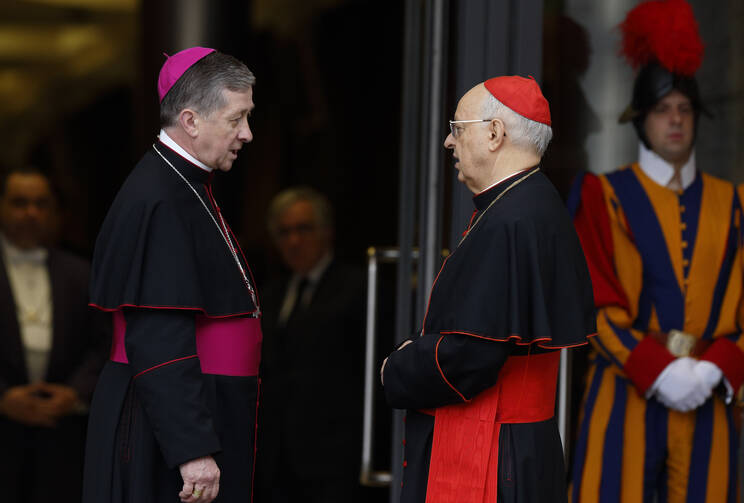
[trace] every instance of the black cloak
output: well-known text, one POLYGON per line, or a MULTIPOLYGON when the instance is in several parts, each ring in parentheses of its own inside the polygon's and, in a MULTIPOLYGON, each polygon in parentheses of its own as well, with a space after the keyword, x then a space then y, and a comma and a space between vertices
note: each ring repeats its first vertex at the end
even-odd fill
MULTIPOLYGON (((183 483, 178 468, 181 463, 206 455, 213 455, 221 471, 218 502, 248 501, 252 490, 258 387, 257 371, 226 375, 202 372, 204 360, 196 341, 200 324, 260 316, 257 299, 251 292, 218 225, 230 234, 210 190, 211 175, 159 142, 145 154, 124 183, 108 212, 96 242, 91 278, 91 305, 119 316, 124 362, 112 355, 99 380, 92 403, 86 455, 84 503, 106 503, 175 501, 183 483), (203 204, 173 168, 177 169, 202 198, 203 204)), ((231 243, 252 288, 254 283, 234 236, 231 243)))
MULTIPOLYGON (((498 384, 500 371, 508 360, 556 351, 560 348, 585 344, 588 336, 596 333, 592 286, 582 250, 569 215, 553 185, 536 167, 517 174, 474 197, 476 209, 468 234, 445 262, 433 287, 422 333, 414 342, 391 354, 384 369, 385 393, 390 406, 407 409, 404 474, 401 502, 423 503, 426 499, 435 422, 431 409, 470 401, 498 384)), ((566 500, 564 462, 555 417, 543 421, 502 424, 498 438, 498 502, 557 502, 566 500)), ((555 390, 555 378, 532 385, 555 390)))

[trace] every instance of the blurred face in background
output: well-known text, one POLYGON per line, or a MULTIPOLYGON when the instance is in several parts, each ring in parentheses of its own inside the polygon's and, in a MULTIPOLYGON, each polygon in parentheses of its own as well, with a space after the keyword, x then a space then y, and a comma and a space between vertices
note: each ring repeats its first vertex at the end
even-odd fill
POLYGON ((56 206, 50 184, 47 178, 39 174, 12 173, 7 180, 4 193, 0 195, 0 225, 5 236, 12 244, 22 249, 31 249, 45 244, 51 235, 53 229, 56 206))
POLYGON ((275 238, 277 247, 284 263, 296 274, 305 275, 330 251, 332 239, 332 230, 319 221, 314 206, 309 201, 299 200, 290 205, 278 218, 275 238))

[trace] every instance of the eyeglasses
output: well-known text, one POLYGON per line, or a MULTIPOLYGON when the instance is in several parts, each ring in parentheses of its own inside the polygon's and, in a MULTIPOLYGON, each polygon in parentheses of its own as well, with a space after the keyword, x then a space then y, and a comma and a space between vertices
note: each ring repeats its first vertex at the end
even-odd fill
POLYGON ((463 128, 456 125, 459 124, 470 123, 489 122, 494 119, 475 119, 473 120, 449 120, 449 124, 451 133, 454 139, 458 138, 460 133, 463 128))

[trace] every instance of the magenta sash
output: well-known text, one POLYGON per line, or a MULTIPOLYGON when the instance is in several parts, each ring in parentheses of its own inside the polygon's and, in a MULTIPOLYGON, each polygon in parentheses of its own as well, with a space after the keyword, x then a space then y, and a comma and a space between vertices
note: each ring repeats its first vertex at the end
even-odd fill
MULTIPOLYGON (((208 374, 235 376, 254 376, 258 375, 262 337, 260 319, 244 317, 211 318, 198 314, 196 318, 196 346, 202 372, 208 374)), ((129 364, 125 347, 126 321, 122 311, 118 310, 113 313, 114 331, 110 359, 118 363, 129 364)))

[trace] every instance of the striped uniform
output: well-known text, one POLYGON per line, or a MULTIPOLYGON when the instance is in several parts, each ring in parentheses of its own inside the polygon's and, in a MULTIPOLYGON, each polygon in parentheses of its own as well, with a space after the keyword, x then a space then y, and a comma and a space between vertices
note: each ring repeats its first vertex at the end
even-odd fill
POLYGON ((744 339, 740 331, 742 287, 741 209, 734 185, 698 171, 693 183, 680 193, 656 184, 635 164, 603 176, 586 175, 576 183, 569 206, 574 202, 574 221, 586 255, 594 287, 598 334, 591 342, 593 346, 576 445, 570 495, 571 502, 653 502, 655 493, 661 502, 735 502, 737 436, 732 407, 719 392, 694 411, 683 413, 666 408, 654 398, 643 398, 659 374, 675 358, 649 334, 678 329, 710 342, 700 357, 716 364, 735 391, 744 382, 744 339))

